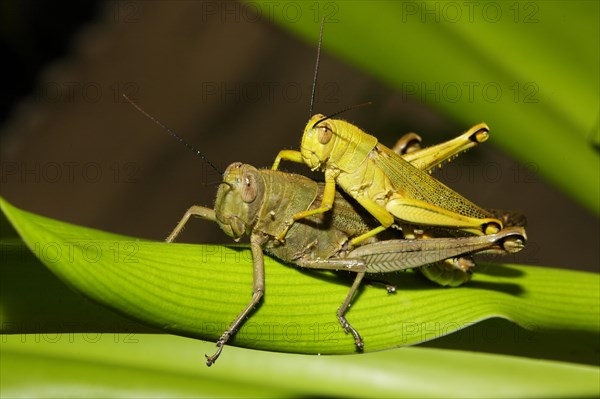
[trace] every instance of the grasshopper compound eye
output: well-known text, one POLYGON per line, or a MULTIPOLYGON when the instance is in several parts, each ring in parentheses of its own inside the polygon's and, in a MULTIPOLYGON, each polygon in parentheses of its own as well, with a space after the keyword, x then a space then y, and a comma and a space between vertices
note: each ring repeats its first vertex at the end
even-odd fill
POLYGON ((331 140, 333 132, 329 124, 325 122, 324 123, 318 126, 317 125, 318 133, 317 137, 320 144, 326 144, 331 140))
POLYGON ((254 201, 257 195, 257 187, 256 180, 254 175, 250 173, 246 173, 243 177, 242 181, 241 194, 242 199, 245 203, 249 203, 254 201))

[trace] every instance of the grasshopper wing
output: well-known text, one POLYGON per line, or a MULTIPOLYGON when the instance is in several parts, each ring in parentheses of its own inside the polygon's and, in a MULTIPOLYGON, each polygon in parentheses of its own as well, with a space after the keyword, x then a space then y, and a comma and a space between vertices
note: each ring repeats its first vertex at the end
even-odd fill
MULTIPOLYGON (((379 143, 374 150, 378 155, 372 158, 376 164, 388 177, 401 197, 426 203, 458 215, 479 219, 492 219, 493 215, 468 200, 425 172, 415 167, 393 151, 379 143)), ((394 214, 394 212, 388 209, 395 217, 402 219, 401 215, 394 214)))

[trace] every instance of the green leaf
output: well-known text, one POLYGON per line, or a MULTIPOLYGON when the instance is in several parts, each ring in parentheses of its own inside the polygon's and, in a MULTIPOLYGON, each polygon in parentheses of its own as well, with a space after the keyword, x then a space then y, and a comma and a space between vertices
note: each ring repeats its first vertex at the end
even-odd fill
POLYGON ((522 358, 426 348, 407 348, 369 353, 358 356, 307 356, 229 348, 217 365, 209 369, 203 366, 197 352, 213 350, 213 345, 176 336, 107 334, 101 335, 64 334, 40 339, 39 335, 3 336, 1 390, 2 397, 290 397, 536 397, 593 397, 598 395, 598 367, 522 358))
MULTIPOLYGON (((157 328, 181 335, 215 341, 225 328, 249 301, 252 287, 251 251, 244 247, 179 244, 144 241, 60 222, 19 210, 1 199, 2 208, 28 246, 51 271, 74 288, 100 303, 157 328)), ((399 286, 399 293, 392 295, 375 286, 364 285, 348 313, 348 318, 364 337, 367 352, 427 341, 493 317, 501 317, 533 330, 554 332, 563 331, 596 334, 600 331, 599 279, 597 274, 517 265, 496 265, 478 274, 470 284, 456 289, 443 289, 430 284, 412 272, 389 277, 399 286)), ((265 266, 267 286, 263 302, 232 340, 234 345, 276 351, 315 354, 345 354, 356 352, 352 338, 344 333, 336 320, 335 313, 349 289, 349 275, 304 272, 267 257, 265 266)))
POLYGON ((236 336, 215 367, 208 369, 202 363, 202 353, 212 353, 215 339, 250 298, 252 274, 249 251, 245 248, 148 242, 73 225, 25 212, 0 199, 1 208, 29 247, 49 269, 68 284, 98 302, 145 323, 168 331, 211 341, 205 342, 172 336, 139 334, 148 331, 134 324, 126 325, 127 335, 112 332, 123 331, 123 322, 79 304, 77 297, 61 293, 59 287, 43 292, 52 280, 32 290, 4 272, 24 272, 28 279, 38 278, 21 245, 13 240, 2 241, 2 281, 11 285, 3 285, 0 317, 3 331, 14 335, 2 335, 2 396, 71 397, 126 396, 216 396, 279 397, 307 395, 357 397, 380 396, 496 396, 594 396, 598 394, 598 278, 596 274, 511 265, 486 266, 465 288, 445 289, 431 285, 414 273, 397 275, 398 293, 390 296, 381 287, 365 286, 347 315, 364 336, 368 352, 359 356, 306 356, 240 349, 235 346, 299 353, 354 353, 353 340, 339 329, 334 313, 349 288, 350 279, 328 274, 303 272, 267 258, 266 272, 267 286, 265 300, 236 336), (468 351, 429 348, 403 348, 385 351, 373 351, 428 339, 470 326, 427 345, 468 351), (478 350, 586 362, 594 366, 510 356, 468 352, 478 350), (41 318, 26 308, 13 305, 33 298, 49 304, 41 318), (511 319, 534 330, 522 330, 511 323, 489 320, 473 325, 476 321, 496 316, 511 319), (55 329, 67 319, 72 323, 55 329), (40 319, 55 323, 39 325, 40 319))
MULTIPOLYGON (((600 189, 598 140, 600 97, 600 34, 599 2, 593 1, 483 2, 470 3, 429 1, 397 2, 384 0, 372 2, 350 1, 297 2, 291 1, 272 2, 266 1, 250 2, 264 17, 305 38, 316 47, 321 17, 326 16, 323 48, 359 67, 416 100, 427 103, 457 120, 467 128, 481 121, 487 122, 491 129, 491 142, 497 144, 596 213, 600 215, 600 189)), ((337 111, 316 108, 318 112, 324 113, 337 111)), ((382 139, 383 132, 369 132, 382 139)))

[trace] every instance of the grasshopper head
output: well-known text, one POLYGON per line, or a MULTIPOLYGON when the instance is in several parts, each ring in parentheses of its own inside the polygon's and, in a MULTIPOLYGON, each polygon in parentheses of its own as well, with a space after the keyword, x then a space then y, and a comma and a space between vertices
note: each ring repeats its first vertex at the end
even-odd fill
POLYGON ((255 223, 261 206, 264 193, 264 187, 262 178, 258 170, 252 166, 237 162, 228 166, 223 176, 223 181, 219 187, 215 203, 215 209, 217 221, 222 230, 237 241, 245 234, 250 234, 255 223))
POLYGON ((302 139, 301 146, 301 153, 304 163, 314 170, 321 169, 328 159, 333 149, 336 133, 335 125, 332 120, 321 120, 326 118, 323 114, 315 114, 309 121, 305 128, 302 139))

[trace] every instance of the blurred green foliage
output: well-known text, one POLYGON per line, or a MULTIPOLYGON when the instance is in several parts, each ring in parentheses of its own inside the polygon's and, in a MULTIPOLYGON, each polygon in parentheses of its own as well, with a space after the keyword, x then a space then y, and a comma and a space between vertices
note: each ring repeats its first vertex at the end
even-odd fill
MULTIPOLYGON (((98 283, 102 264, 86 263, 78 276, 97 300, 163 329, 212 340, 205 342, 168 335, 148 334, 154 330, 84 300, 58 282, 30 255, 3 218, 0 313, 2 330, 0 387, 2 397, 121 397, 210 396, 296 397, 300 396, 387 397, 407 396, 592 397, 599 396, 598 299, 599 275, 515 266, 491 266, 476 277, 473 285, 455 291, 431 287, 410 273, 401 275, 403 302, 375 287, 365 287, 347 317, 367 321, 359 330, 376 348, 393 347, 394 321, 406 320, 408 308, 424 320, 456 320, 455 310, 473 321, 497 315, 514 320, 530 330, 497 319, 487 320, 415 348, 401 348, 353 356, 308 356, 228 347, 215 367, 206 369, 201 354, 214 351, 214 340, 248 297, 252 271, 235 260, 245 257, 243 250, 220 247, 231 262, 203 263, 203 274, 177 272, 203 280, 185 284, 185 280, 153 274, 156 266, 192 265, 203 246, 166 245, 136 241, 145 251, 143 268, 129 268, 126 262, 114 262, 108 267, 122 277, 98 283), (189 301, 205 300, 205 312, 177 314, 176 308, 193 309, 189 301), (179 297, 173 303, 151 295, 152 290, 157 293, 175 292, 179 297), (195 334, 190 330, 204 322, 217 327, 195 334), (444 315, 443 308, 449 303, 458 304, 444 315), (217 285, 215 276, 228 277, 217 285), (154 281, 152 289, 142 281, 154 281)), ((400 90, 409 97, 428 104, 468 127, 483 120, 490 125, 494 142, 594 212, 600 215, 599 114, 600 13, 598 1, 450 2, 428 1, 348 1, 333 2, 249 1, 247 7, 315 45, 322 16, 326 18, 323 48, 400 90)), ((305 309, 312 295, 311 314, 321 321, 336 323, 334 312, 348 287, 342 278, 318 278, 269 261, 267 299, 252 321, 279 322, 296 311, 305 309)), ((100 247, 112 255, 127 256, 131 240, 58 223, 52 235, 38 224, 43 218, 14 211, 31 246, 64 241, 117 243, 117 247, 100 247)), ((320 346, 286 339, 285 335, 257 344, 248 330, 232 342, 237 345, 284 351, 313 352, 320 346)), ((337 331, 337 346, 321 342, 324 351, 352 353, 352 339, 337 331)), ((60 275, 59 265, 46 258, 46 265, 60 275)))
POLYGON ((600 100, 600 3, 596 1, 458 2, 428 1, 346 1, 300 2, 290 1, 272 2, 266 1, 250 2, 261 5, 261 14, 312 43, 317 43, 321 18, 325 18, 323 48, 403 92, 409 97, 426 103, 458 121, 467 128, 482 121, 491 127, 491 140, 595 213, 600 214, 599 140, 600 100))

